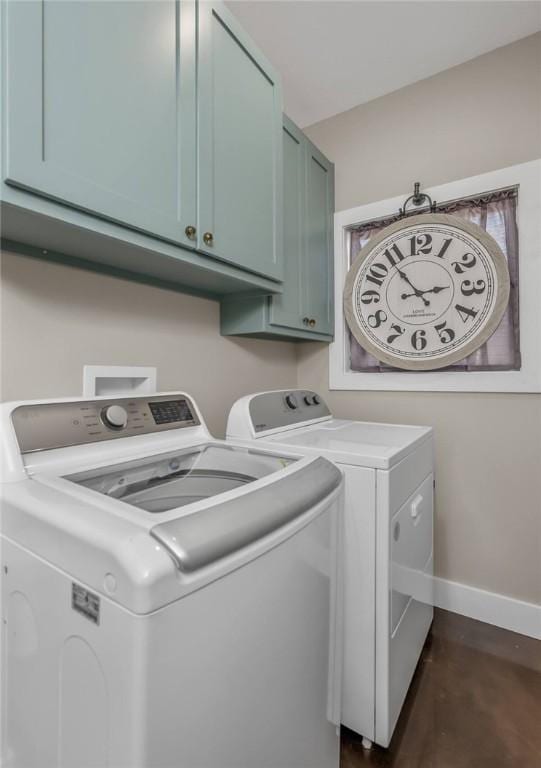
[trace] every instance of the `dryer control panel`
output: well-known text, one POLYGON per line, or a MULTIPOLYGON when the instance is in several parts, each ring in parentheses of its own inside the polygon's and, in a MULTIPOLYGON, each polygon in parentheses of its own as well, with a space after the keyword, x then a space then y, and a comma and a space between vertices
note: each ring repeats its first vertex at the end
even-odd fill
POLYGON ((258 394, 252 397, 249 404, 249 412, 254 431, 257 433, 307 422, 315 419, 319 420, 325 417, 330 417, 331 413, 320 395, 310 390, 285 390, 287 391, 269 392, 258 394))
POLYGON ((185 394, 169 395, 90 400, 22 405, 14 409, 11 416, 21 453, 52 449, 96 442, 111 439, 199 425, 200 421, 193 403, 185 394))

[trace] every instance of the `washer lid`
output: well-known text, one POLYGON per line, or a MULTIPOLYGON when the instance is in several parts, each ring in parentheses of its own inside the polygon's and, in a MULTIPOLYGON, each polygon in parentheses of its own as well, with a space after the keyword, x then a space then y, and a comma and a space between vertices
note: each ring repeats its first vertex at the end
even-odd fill
POLYGON ((287 466, 297 460, 255 450, 212 444, 204 444, 110 466, 65 476, 64 479, 151 513, 159 513, 174 509, 241 487, 287 466))
POLYGON ((321 424, 305 428, 290 430, 265 438, 270 442, 321 453, 338 462, 384 469, 390 468, 431 435, 432 429, 427 427, 351 421, 347 420, 332 419, 321 424))
POLYGON ((308 513, 313 513, 317 506, 339 487, 342 481, 342 475, 336 467, 325 459, 319 457, 285 477, 278 482, 211 506, 196 512, 154 526, 149 533, 169 551, 180 571, 189 573, 235 553, 301 516, 308 513))
MULTIPOLYGON (((317 458, 277 481, 232 498, 228 497, 209 506, 156 524, 149 530, 150 534, 163 545, 182 572, 191 572, 208 565, 253 543, 306 513, 310 512, 341 484, 342 475, 334 465, 322 458, 317 458)), ((117 465, 111 470, 89 471, 64 477, 65 479, 150 512, 165 512, 249 484, 298 460, 250 449, 210 444, 117 465)))

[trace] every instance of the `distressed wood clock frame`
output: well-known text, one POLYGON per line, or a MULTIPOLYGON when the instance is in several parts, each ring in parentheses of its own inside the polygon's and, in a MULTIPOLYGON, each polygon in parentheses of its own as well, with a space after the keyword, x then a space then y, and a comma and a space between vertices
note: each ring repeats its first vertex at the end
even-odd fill
MULTIPOLYGON (((506 259, 495 240, 479 227, 452 215, 432 213, 406 217, 385 228, 380 234, 372 238, 359 253, 349 271, 344 288, 344 310, 349 328, 361 346, 381 361, 387 364, 408 370, 433 370, 451 365, 463 359, 480 347, 494 332, 500 323, 508 302, 510 286, 506 259), (388 240, 396 233, 415 228, 421 228, 425 226, 442 225, 448 228, 464 232, 473 240, 479 243, 488 256, 495 275, 495 294, 488 319, 467 343, 460 345, 456 350, 443 353, 437 358, 431 357, 405 360, 402 356, 386 351, 366 334, 360 324, 355 307, 360 275, 366 262, 378 248, 380 244, 388 240)), ((462 306, 463 312, 469 312, 466 308, 462 306)))

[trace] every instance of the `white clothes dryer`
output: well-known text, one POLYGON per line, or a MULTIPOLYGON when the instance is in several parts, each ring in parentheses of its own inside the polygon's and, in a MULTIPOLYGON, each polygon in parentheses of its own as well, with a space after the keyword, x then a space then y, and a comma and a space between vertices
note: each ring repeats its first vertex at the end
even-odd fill
POLYGON ((181 392, 153 396, 62 400, 3 404, 1 409, 2 485, 1 557, 2 563, 2 768, 218 768, 337 768, 339 760, 340 655, 337 541, 342 475, 330 462, 289 451, 268 451, 212 439, 193 399, 181 392))
POLYGON ((227 438, 271 450, 301 450, 305 456, 323 456, 335 462, 343 471, 345 478, 345 525, 343 555, 344 584, 344 670, 342 686, 342 723, 363 736, 367 748, 374 741, 383 746, 388 746, 433 617, 433 432, 429 427, 360 422, 334 418, 322 398, 316 392, 305 390, 285 390, 255 394, 238 399, 230 411, 227 428, 227 438))

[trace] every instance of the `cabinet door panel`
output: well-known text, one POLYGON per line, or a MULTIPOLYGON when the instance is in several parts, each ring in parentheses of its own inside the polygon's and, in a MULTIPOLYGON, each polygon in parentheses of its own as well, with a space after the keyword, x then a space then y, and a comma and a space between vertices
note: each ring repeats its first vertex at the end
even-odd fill
POLYGON ((332 334, 334 325, 332 296, 333 292, 333 262, 332 253, 334 198, 333 165, 307 140, 306 145, 307 156, 306 161, 306 192, 305 215, 306 245, 302 257, 303 313, 317 322, 311 329, 315 332, 332 334))
POLYGON ((301 311, 302 300, 300 268, 304 243, 304 195, 305 173, 305 140, 300 130, 290 121, 284 118, 283 139, 283 160, 284 260, 284 278, 283 293, 270 298, 270 320, 272 324, 295 328, 307 328, 302 322, 301 311))
POLYGON ((136 2, 84 0, 65 2, 57 0, 6 2, 8 53, 8 116, 6 181, 174 242, 193 246, 183 231, 188 224, 196 225, 195 115, 195 3, 166 0, 143 0, 136 2))
POLYGON ((199 66, 198 119, 199 227, 198 247, 203 251, 258 273, 278 279, 282 278, 281 143, 282 120, 280 85, 274 72, 227 10, 220 3, 201 2, 199 6, 198 43, 199 66), (205 232, 212 233, 214 241, 210 245, 203 238, 205 232))
POLYGON ((284 225, 284 269, 283 292, 267 298, 240 297, 221 302, 221 327, 223 335, 251 335, 260 337, 326 341, 331 341, 334 325, 333 262, 334 166, 308 140, 300 129, 284 114, 283 119, 283 203, 284 225))

